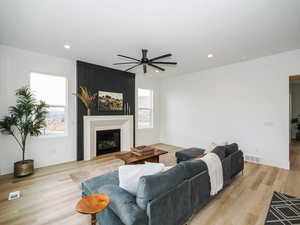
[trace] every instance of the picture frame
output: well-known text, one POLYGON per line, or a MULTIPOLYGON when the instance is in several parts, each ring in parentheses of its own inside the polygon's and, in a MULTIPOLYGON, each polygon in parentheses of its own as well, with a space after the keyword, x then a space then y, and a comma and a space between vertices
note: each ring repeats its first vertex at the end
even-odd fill
POLYGON ((123 104, 124 106, 123 99, 123 93, 111 92, 103 91, 99 91, 98 94, 98 111, 102 112, 117 111, 123 111, 123 104))

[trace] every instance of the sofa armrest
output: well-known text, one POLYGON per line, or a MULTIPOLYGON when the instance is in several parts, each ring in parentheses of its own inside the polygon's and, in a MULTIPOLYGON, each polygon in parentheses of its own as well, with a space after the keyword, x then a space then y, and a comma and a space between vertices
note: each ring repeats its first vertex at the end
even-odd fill
POLYGON ((110 199, 110 201, 109 208, 116 214, 125 225, 147 225, 148 223, 148 218, 146 212, 140 208, 139 207, 136 203, 136 197, 131 194, 117 185, 104 185, 97 190, 98 193, 103 193, 108 195, 110 199))
POLYGON ((91 178, 87 180, 82 183, 82 197, 86 197, 85 196, 97 193, 97 189, 102 186, 105 185, 111 184, 118 185, 119 183, 118 171, 117 170, 115 171, 98 176, 91 178))
POLYGON ((239 150, 239 151, 236 152, 231 155, 231 177, 233 177, 243 170, 244 168, 244 159, 243 152, 239 150))

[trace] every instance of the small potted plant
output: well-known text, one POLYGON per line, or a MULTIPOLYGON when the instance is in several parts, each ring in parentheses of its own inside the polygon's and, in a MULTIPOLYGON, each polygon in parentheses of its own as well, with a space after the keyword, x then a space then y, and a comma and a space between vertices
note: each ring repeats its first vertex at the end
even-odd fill
POLYGON ((15 106, 9 107, 9 115, 4 117, 0 122, 0 133, 7 135, 11 135, 16 141, 22 151, 22 161, 14 162, 14 175, 17 177, 21 177, 29 175, 33 173, 34 169, 34 160, 25 160, 26 145, 27 141, 30 136, 38 136, 42 134, 42 130, 46 125, 46 118, 48 106, 45 102, 41 101, 38 102, 33 95, 29 87, 24 87, 17 90, 16 93, 17 100, 15 106))
POLYGON ((86 87, 80 87, 81 92, 79 93, 74 93, 73 95, 77 96, 82 102, 85 106, 87 110, 87 115, 91 116, 91 107, 93 102, 97 95, 97 93, 95 93, 92 95, 90 95, 86 87))

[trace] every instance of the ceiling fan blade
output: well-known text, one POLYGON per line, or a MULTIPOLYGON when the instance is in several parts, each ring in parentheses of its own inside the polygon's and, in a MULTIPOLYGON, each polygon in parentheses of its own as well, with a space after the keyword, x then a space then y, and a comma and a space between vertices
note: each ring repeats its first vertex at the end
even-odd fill
POLYGON ((142 64, 140 63, 138 64, 133 66, 125 70, 126 71, 128 71, 142 64))
POLYGON ((165 69, 158 66, 151 64, 153 63, 148 63, 148 65, 153 67, 162 71, 165 71, 165 69))
POLYGON ((126 58, 134 60, 140 62, 140 60, 127 56, 118 54, 117 56, 126 58))
POLYGON ((123 63, 113 63, 113 65, 117 65, 128 64, 136 64, 140 62, 125 62, 123 63))
POLYGON ((143 72, 146 73, 147 73, 147 68, 146 64, 143 64, 143 72))
POLYGON ((148 50, 146 49, 142 49, 142 56, 143 58, 147 58, 147 54, 148 50))
POLYGON ((178 63, 176 62, 160 62, 154 61, 156 62, 150 62, 153 64, 164 64, 175 65, 178 63))
POLYGON ((162 55, 151 59, 148 61, 153 61, 163 58, 172 56, 172 54, 164 54, 166 55, 162 55))

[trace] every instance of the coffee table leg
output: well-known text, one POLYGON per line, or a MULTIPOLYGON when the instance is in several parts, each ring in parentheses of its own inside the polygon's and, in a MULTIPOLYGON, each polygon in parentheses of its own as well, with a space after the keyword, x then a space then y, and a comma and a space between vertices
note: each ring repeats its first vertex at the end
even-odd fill
POLYGON ((91 225, 96 225, 96 214, 91 214, 91 225))

